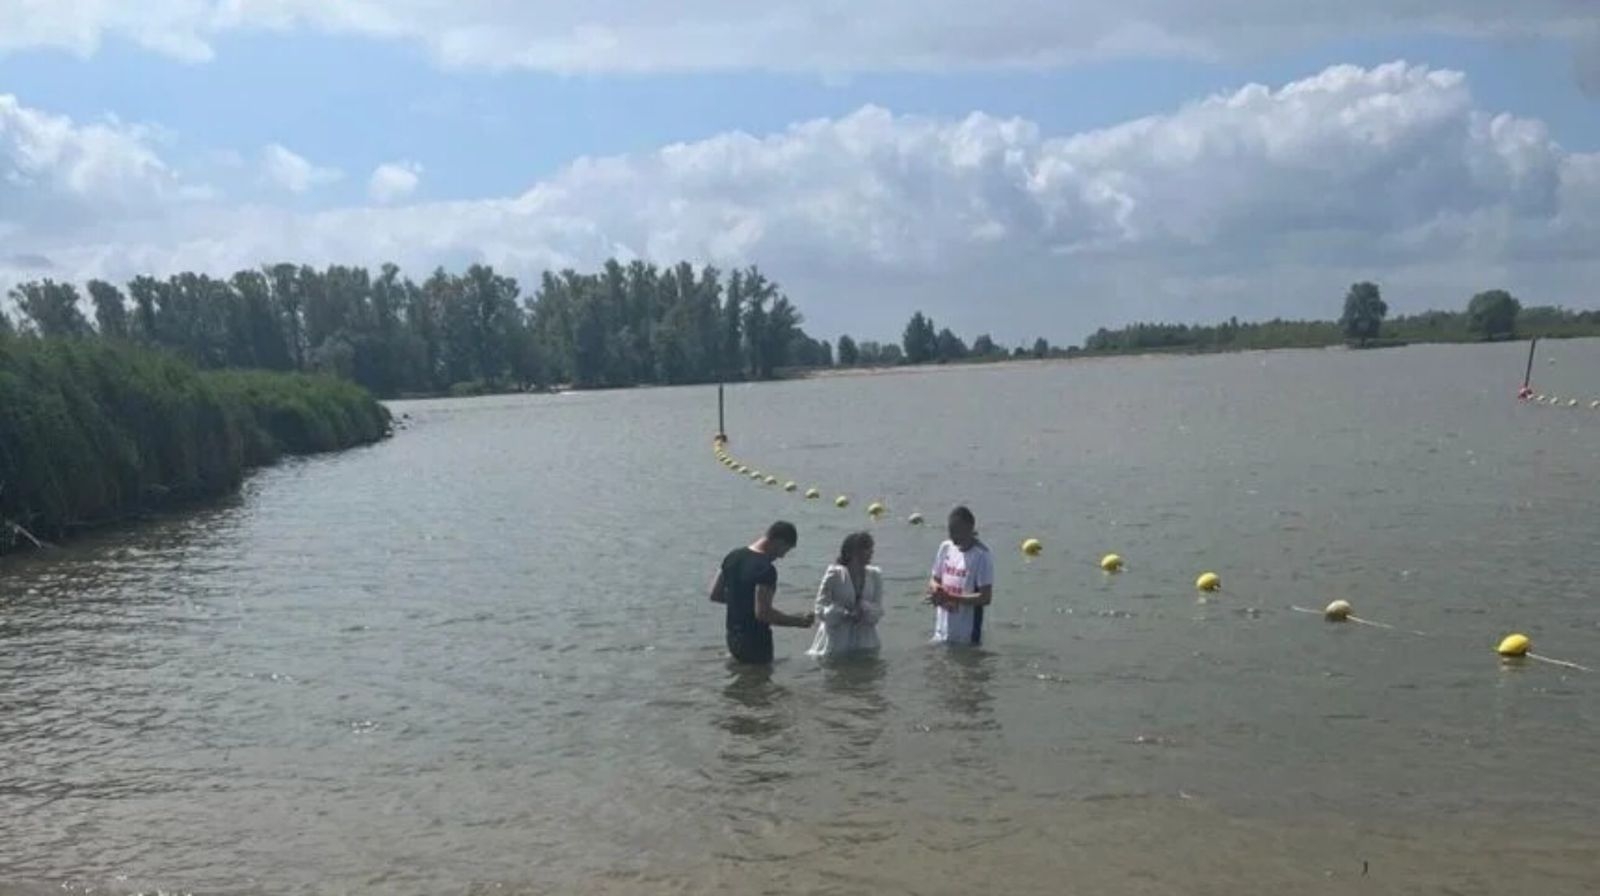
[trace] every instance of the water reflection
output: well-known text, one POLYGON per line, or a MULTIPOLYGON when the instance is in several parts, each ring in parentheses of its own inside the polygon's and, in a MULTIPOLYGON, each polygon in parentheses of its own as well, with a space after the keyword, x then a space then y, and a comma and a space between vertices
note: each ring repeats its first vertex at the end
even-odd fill
POLYGON ((866 770, 885 765, 889 754, 872 749, 883 741, 886 733, 885 716, 894 707, 884 688, 890 665, 876 655, 831 657, 819 663, 822 679, 821 709, 817 714, 817 728, 838 736, 838 740, 824 745, 822 750, 837 758, 844 769, 866 770))
POLYGON ((728 661, 730 679, 723 689, 721 711, 713 715, 716 727, 732 738, 722 744, 719 755, 727 764, 731 780, 737 783, 758 784, 786 780, 791 776, 781 763, 796 753, 798 748, 791 731, 793 710, 790 689, 777 683, 772 666, 744 665, 728 661))
POLYGON ((993 716, 993 697, 990 687, 997 655, 981 648, 932 647, 925 652, 925 675, 930 688, 953 719, 948 727, 978 730, 998 730, 1000 726, 993 716))

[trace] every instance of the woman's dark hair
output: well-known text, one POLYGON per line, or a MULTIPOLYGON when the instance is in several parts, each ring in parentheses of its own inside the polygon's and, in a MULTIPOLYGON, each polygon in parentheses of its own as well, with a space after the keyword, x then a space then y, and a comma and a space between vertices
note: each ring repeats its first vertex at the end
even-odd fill
POLYGON ((837 562, 841 566, 848 565, 857 553, 873 545, 874 540, 871 534, 865 531, 859 531, 847 535, 842 542, 837 562))
POLYGON ((967 507, 963 505, 955 507, 950 513, 949 516, 951 520, 955 520, 959 519, 969 525, 976 525, 975 517, 971 510, 967 507))

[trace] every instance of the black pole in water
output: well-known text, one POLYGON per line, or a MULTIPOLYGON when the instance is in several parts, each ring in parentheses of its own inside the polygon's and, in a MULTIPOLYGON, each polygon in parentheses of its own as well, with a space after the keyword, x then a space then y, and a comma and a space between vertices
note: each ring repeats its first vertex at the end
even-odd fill
POLYGON ((1533 368, 1536 346, 1538 341, 1538 337, 1534 337, 1531 341, 1524 382, 1523 387, 1525 389, 1529 388, 1531 383, 1531 372, 1533 368))
POLYGON ((726 441, 726 434, 724 410, 724 387, 722 383, 719 383, 717 392, 718 404, 718 428, 717 432, 719 439, 726 441))

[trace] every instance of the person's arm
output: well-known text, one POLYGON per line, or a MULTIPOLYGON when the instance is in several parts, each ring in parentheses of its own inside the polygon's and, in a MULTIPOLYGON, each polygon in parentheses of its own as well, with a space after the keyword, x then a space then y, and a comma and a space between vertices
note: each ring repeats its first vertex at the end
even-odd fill
POLYGON ((868 584, 863 590, 863 598, 857 610, 858 619, 867 626, 876 625, 883 615, 882 600, 882 584, 880 572, 870 568, 867 574, 868 584))
POLYGON ((795 616, 781 612, 772 606, 775 590, 775 585, 763 583, 757 585, 755 592, 756 606, 755 615, 757 620, 771 626, 803 628, 810 628, 815 620, 815 613, 808 613, 803 616, 795 616))
POLYGON ((838 567, 830 567, 820 583, 815 606, 815 615, 827 625, 833 625, 853 618, 853 608, 840 598, 838 585, 841 571, 838 567))
POLYGON ((943 600, 944 590, 941 578, 941 570, 944 554, 944 548, 942 544, 936 555, 926 589, 926 602, 938 606, 944 606, 943 600))
POLYGON ((983 585, 977 591, 970 594, 953 594, 946 591, 945 598, 946 604, 952 607, 971 606, 988 606, 992 601, 992 585, 983 585))
POLYGON ((725 604, 726 600, 724 589, 724 571, 719 569, 709 592, 709 600, 714 603, 725 604))

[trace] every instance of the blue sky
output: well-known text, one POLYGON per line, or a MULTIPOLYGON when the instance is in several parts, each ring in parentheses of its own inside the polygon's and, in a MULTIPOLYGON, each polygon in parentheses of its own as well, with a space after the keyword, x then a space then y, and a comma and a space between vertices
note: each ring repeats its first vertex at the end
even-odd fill
MULTIPOLYGON (((1550 228, 1549 243, 1580 245, 1595 214, 1587 189, 1592 156, 1600 159, 1600 101, 1579 87, 1600 41, 1566 0, 1534 0, 1519 17, 1466 30, 1428 13, 1395 24, 1382 3, 1349 0, 1350 14, 1305 26, 1263 19, 1233 31, 1154 0, 1103 6, 1089 21, 1120 49, 1078 46, 1072 27, 1052 44, 1047 21, 1029 51, 1054 59, 1020 68, 1003 56, 1024 37, 957 23, 921 36, 890 27, 903 4, 860 3, 861 16, 884 7, 884 37, 855 35, 832 47, 826 28, 717 16, 717 0, 696 2, 707 44, 653 61, 652 50, 685 35, 638 26, 591 62, 560 28, 547 33, 534 14, 498 21, 489 0, 457 4, 440 24, 422 0, 396 4, 392 18, 328 22, 279 0, 287 20, 227 28, 154 0, 149 20, 93 20, 97 6, 82 3, 71 26, 30 20, 0 48, 0 89, 22 109, 84 129, 105 122, 154 159, 162 182, 113 184, 126 203, 97 216, 94 195, 71 195, 78 216, 62 214, 63 197, 20 194, 0 223, 30 254, 51 258, 54 276, 123 276, 138 268, 228 266, 296 251, 296 240, 261 237, 224 250, 207 227, 289 231, 355 215, 379 236, 347 250, 416 266, 482 258, 529 277, 546 263, 592 264, 614 249, 650 256, 670 251, 718 264, 753 263, 772 268, 822 329, 888 332, 918 303, 959 324, 982 325, 972 290, 1017 310, 1016 339, 1035 328, 1073 339, 1088 325, 1143 316, 1193 317, 1325 311, 1284 297, 1314 282, 1337 294, 1344 276, 1389 277, 1412 292, 1391 305, 1436 305, 1489 277, 1571 305, 1595 304, 1566 255, 1545 261, 1504 223, 1531 215, 1526 234, 1550 228), (1372 90, 1396 90, 1395 128, 1415 125, 1406 101, 1430 110, 1413 139, 1441 141, 1429 151, 1463 156, 1459 171, 1413 183, 1424 150, 1390 138, 1365 165, 1406 178, 1422 207, 1388 208, 1356 235, 1321 196, 1200 196, 1229 162, 1208 156, 1193 173, 1121 171, 1104 155, 1058 160, 1062 140, 1114 131, 1148 115, 1169 121, 1168 143, 1209 125, 1185 107, 1259 83, 1277 93, 1343 65, 1369 74, 1401 60, 1423 71, 1460 73, 1466 86, 1405 89, 1348 80, 1326 86, 1326 115, 1373 114, 1372 90), (827 140, 885 140, 878 150, 849 143, 846 165, 800 146, 809 167, 773 182, 679 182, 661 148, 685 142, 700 156, 765 167, 726 135, 777 136, 810 119, 836 127, 827 140), (1494 147, 1510 181, 1485 174, 1471 123, 1504 112, 1543 128, 1538 158, 1553 189, 1531 198, 1521 149, 1494 147), (945 152, 971 138, 989 142, 997 167, 976 177, 966 165, 917 172, 917 182, 896 180, 915 159, 879 171, 885 152, 945 152), (1229 205, 1247 208, 1305 204, 1286 217, 1306 229, 1292 251, 1254 247, 1229 205), (635 194, 648 196, 649 215, 627 208, 628 194, 569 168, 575 158, 631 158, 635 194), (490 217, 444 239, 422 230, 430 203, 479 203, 490 217), (838 207, 862 182, 956 216, 920 209, 838 207), (1162 34, 1129 50, 1114 15, 1121 5, 1143 8, 1162 34), (369 179, 377 166, 414 162, 415 188, 377 195, 369 179), (1041 196, 1038 174, 1052 165, 1097 172, 1058 196, 1041 196), (1024 119, 1036 135, 960 130, 973 112, 993 123, 1024 119), (815 236, 834 227, 804 197, 834 194, 840 246, 815 236), (1062 280, 1109 295, 1102 306, 1050 296, 1062 280), (300 178, 262 171, 271 146, 283 147, 300 178), (509 212, 502 206, 542 183, 554 198, 509 212), (1206 212, 1179 233, 1167 223, 1199 205, 1206 212), (882 108, 889 123, 852 120, 865 107, 882 108), (1149 211, 1149 221, 1129 224, 1129 202, 1149 211), (1475 207, 1459 207, 1455 194, 1481 194, 1475 207), (1003 144, 1033 161, 1007 163, 1003 144), (143 229, 112 227, 125 214, 143 229), (1143 270, 1149 287, 1127 286, 1143 270), (1483 240, 1499 239, 1487 260, 1483 240)), ((1254 184, 1303 162, 1267 154, 1239 164, 1268 166, 1254 184)), ((58 180, 55 193, 82 191, 81 178, 58 180)), ((1225 0, 1236 13, 1263 0, 1225 0)), ((1128 144, 1156 161, 1160 146, 1128 144)), ((1012 0, 1018 16, 1044 8, 1012 0)), ((626 13, 625 0, 598 6, 626 13)))

